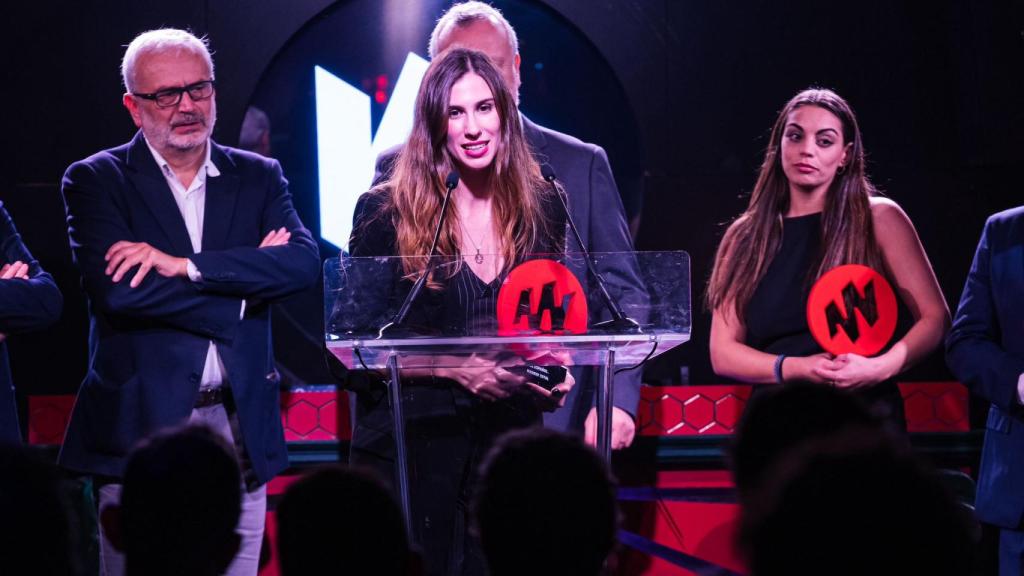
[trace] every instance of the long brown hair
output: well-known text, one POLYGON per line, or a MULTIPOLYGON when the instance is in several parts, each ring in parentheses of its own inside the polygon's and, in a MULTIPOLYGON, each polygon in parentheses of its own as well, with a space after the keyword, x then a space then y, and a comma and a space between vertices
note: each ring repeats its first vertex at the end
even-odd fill
MULTIPOLYGON (((382 212, 389 214, 396 231, 399 255, 410 257, 404 259, 405 273, 415 279, 424 269, 445 193, 444 180, 457 167, 446 148, 449 101, 453 85, 466 74, 475 73, 486 82, 492 93, 500 121, 500 140, 491 169, 489 180, 493 195, 493 208, 502 254, 507 267, 513 265, 518 257, 535 250, 541 237, 558 238, 541 209, 543 198, 550 193, 524 137, 514 97, 505 84, 500 73, 482 52, 454 47, 433 60, 422 83, 417 97, 412 132, 398 156, 391 177, 372 191, 385 194, 382 212)), ((438 254, 454 256, 459 254, 460 216, 451 203, 438 243, 438 254)), ((457 272, 463 263, 458 259, 451 273, 457 272)))
POLYGON ((826 195, 821 224, 821 249, 808 281, 813 281, 832 268, 844 264, 864 264, 882 272, 882 259, 875 238, 869 197, 877 193, 866 174, 862 138, 854 113, 846 101, 831 90, 813 88, 801 92, 791 99, 780 112, 771 132, 770 139, 748 207, 728 228, 719 246, 707 292, 707 305, 712 311, 731 304, 738 318, 743 318, 754 291, 762 279, 781 245, 784 216, 790 206, 789 182, 783 171, 780 158, 781 142, 788 117, 795 110, 803 106, 817 106, 832 113, 842 122, 843 145, 851 144, 844 170, 836 174, 826 195))

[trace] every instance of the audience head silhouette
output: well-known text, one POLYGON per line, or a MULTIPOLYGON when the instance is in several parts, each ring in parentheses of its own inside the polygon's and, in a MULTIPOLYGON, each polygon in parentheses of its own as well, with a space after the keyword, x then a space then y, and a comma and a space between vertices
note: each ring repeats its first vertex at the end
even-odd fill
POLYGON ((740 546, 753 576, 778 575, 797 576, 827 574, 839 576, 924 574, 957 576, 971 573, 971 529, 964 509, 959 506, 934 474, 907 451, 893 444, 890 436, 877 429, 853 426, 836 434, 807 442, 783 456, 765 479, 757 498, 745 503, 740 520, 740 546))
POLYGON ((754 498, 771 467, 789 451, 809 440, 836 433, 852 425, 880 429, 882 425, 857 397, 834 388, 809 384, 790 384, 783 386, 765 387, 752 397, 743 415, 733 440, 731 455, 731 463, 735 485, 741 502, 754 498))
POLYGON ((238 549, 240 538, 235 531, 241 509, 241 474, 231 448, 222 438, 206 427, 188 426, 158 434, 142 442, 129 456, 123 478, 123 488, 120 505, 101 510, 101 520, 112 543, 125 554, 125 571, 129 576, 150 575, 216 575, 226 570, 238 549))
POLYGON ((492 576, 518 575, 595 575, 600 573, 614 545, 617 516, 614 486, 604 461, 578 438, 539 428, 510 432, 499 439, 483 463, 474 505, 476 525, 492 576))
POLYGON ((279 564, 283 576, 309 576, 322 574, 329 570, 344 574, 372 574, 380 576, 401 576, 417 573, 417 559, 410 551, 401 511, 390 493, 378 479, 367 471, 339 466, 326 466, 312 472, 289 486, 277 507, 279 564))
POLYGON ((59 475, 54 466, 37 459, 21 446, 0 444, 0 506, 3 520, 0 524, 0 558, 5 569, 13 566, 31 567, 31 573, 42 576, 70 576, 78 573, 73 560, 71 530, 67 504, 61 494, 59 475))

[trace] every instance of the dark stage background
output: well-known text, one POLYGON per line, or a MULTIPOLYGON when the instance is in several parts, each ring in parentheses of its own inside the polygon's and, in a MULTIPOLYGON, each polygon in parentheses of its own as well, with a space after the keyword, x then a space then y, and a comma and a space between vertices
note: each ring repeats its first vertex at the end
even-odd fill
MULTIPOLYGON (((1024 156, 1024 37, 1024 5, 1007 0, 911 2, 871 0, 849 4, 813 0, 720 2, 673 0, 495 0, 521 36, 523 110, 536 121, 606 147, 630 213, 638 220, 638 250, 685 250, 691 253, 694 302, 699 302, 723 224, 743 209, 776 111, 798 90, 813 85, 834 88, 849 100, 859 115, 875 183, 905 208, 917 227, 951 308, 955 307, 986 214, 1019 204, 1024 156)), ((120 103, 119 61, 125 45, 142 30, 163 26, 185 27, 210 36, 217 68, 219 121, 214 137, 223 144, 236 145, 245 106, 255 103, 271 115, 274 155, 281 159, 305 223, 318 232, 311 59, 363 82, 385 73, 393 82, 407 50, 424 54, 427 35, 446 2, 439 0, 260 1, 220 0, 38 2, 9 7, 4 29, 7 78, 3 96, 8 128, 0 194, 33 252, 57 278, 66 300, 61 324, 44 333, 11 338, 14 375, 21 394, 74 393, 86 366, 86 309, 68 247, 59 184, 65 166, 96 151, 128 141, 135 129, 120 103)), ((295 385, 329 382, 317 353, 322 331, 320 290, 291 299, 275 316, 276 346, 283 371, 295 385)), ((720 383, 709 367, 707 340, 709 315, 695 308, 692 342, 654 361, 644 372, 649 383, 720 383)), ((905 380, 950 379, 939 354, 905 376, 905 380)), ((374 105, 374 124, 383 111, 374 105)))

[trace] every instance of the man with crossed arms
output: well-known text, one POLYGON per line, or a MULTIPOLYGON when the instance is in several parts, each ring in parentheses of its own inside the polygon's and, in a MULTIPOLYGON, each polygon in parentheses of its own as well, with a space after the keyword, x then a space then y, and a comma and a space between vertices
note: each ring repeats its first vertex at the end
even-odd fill
MULTIPOLYGON (((256 575, 266 508, 265 483, 288 465, 279 407, 279 381, 271 346, 270 304, 307 287, 317 279, 320 262, 316 244, 297 216, 278 162, 251 153, 218 145, 210 139, 216 118, 214 66, 206 43, 184 30, 164 29, 142 33, 128 47, 123 58, 124 103, 139 131, 129 143, 96 154, 69 167, 63 179, 71 245, 88 296, 90 316, 89 365, 72 414, 59 462, 64 466, 96 477, 100 510, 119 500, 121 475, 128 451, 141 439, 162 428, 195 421, 207 425, 233 445, 246 482, 238 530, 242 545, 227 573, 256 575)), ((123 561, 104 536, 101 540, 103 573, 121 574, 123 561)))

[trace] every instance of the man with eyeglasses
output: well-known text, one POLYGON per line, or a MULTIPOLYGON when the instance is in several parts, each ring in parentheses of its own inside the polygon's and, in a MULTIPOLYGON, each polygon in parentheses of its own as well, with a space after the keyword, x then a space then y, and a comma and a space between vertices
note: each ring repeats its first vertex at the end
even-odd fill
MULTIPOLYGON (((185 30, 163 29, 142 33, 128 47, 123 58, 124 104, 139 131, 129 143, 94 155, 70 166, 63 179, 71 245, 90 303, 90 364, 77 398, 59 460, 64 467, 94 476, 100 510, 118 501, 125 456, 139 440, 163 428, 189 422, 206 424, 234 446, 245 484, 239 532, 243 543, 227 574, 257 574, 266 505, 265 483, 288 465, 279 409, 279 381, 270 344, 270 304, 310 285, 317 278, 320 262, 316 244, 297 216, 278 162, 214 143, 210 138, 216 119, 214 68, 206 43, 185 30)), ((104 574, 123 574, 123 558, 101 537, 101 567, 104 574)))

